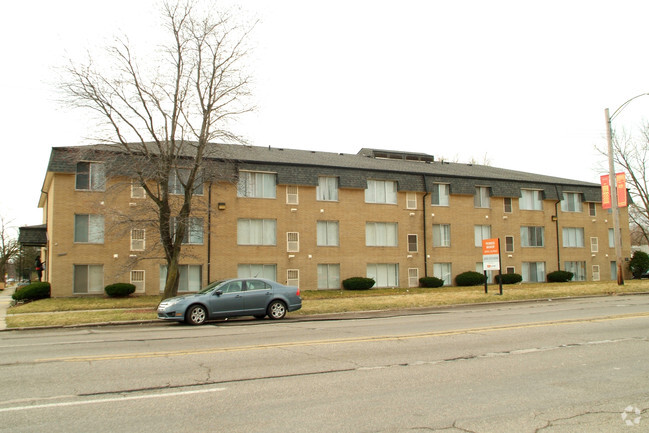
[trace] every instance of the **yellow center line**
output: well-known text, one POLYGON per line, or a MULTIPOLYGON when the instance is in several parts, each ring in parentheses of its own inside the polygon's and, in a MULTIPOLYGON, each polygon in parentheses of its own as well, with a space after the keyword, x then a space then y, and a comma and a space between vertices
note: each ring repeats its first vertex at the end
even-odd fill
POLYGON ((452 336, 473 333, 481 333, 554 326, 633 319, 649 317, 649 312, 634 313, 606 316, 600 316, 578 319, 570 319, 555 321, 530 322, 526 323, 469 328, 441 331, 396 335, 372 336, 314 340, 228 347, 216 347, 203 349, 115 354, 50 358, 38 359, 34 362, 86 362, 146 358, 170 357, 247 351, 256 350, 263 350, 307 346, 312 346, 391 341, 452 336))

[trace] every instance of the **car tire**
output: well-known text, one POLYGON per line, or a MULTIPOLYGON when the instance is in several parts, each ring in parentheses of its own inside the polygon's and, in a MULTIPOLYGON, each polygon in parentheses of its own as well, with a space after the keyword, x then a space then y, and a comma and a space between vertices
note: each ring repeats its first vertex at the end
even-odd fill
POLYGON ((204 323, 207 319, 207 312, 204 306, 198 305, 194 305, 189 308, 186 314, 185 320, 187 324, 194 325, 200 325, 204 323))
POLYGON ((270 303, 268 307, 267 312, 270 319, 277 320, 284 318, 286 314, 287 310, 286 306, 283 301, 275 300, 270 303))

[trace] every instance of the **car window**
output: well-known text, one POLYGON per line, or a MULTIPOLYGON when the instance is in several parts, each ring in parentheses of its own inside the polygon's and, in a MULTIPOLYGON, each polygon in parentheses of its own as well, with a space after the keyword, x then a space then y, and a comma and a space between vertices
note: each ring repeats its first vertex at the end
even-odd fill
POLYGON ((231 293, 238 292, 242 291, 242 281, 232 281, 222 286, 220 290, 224 293, 231 293))
POLYGON ((270 288, 268 284, 263 281, 257 280, 249 280, 245 283, 247 284, 247 289, 248 291, 261 290, 267 290, 270 288))

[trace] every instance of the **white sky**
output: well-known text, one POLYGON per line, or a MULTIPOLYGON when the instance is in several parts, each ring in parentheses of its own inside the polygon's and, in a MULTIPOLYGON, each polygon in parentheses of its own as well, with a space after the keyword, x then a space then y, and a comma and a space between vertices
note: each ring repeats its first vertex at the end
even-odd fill
MULTIPOLYGON (((604 108, 614 110, 631 97, 649 91, 649 2, 645 0, 547 0, 543 1, 499 0, 338 0, 316 1, 292 0, 240 0, 245 12, 262 20, 251 37, 256 46, 254 67, 256 112, 243 117, 236 130, 255 145, 351 153, 367 147, 429 153, 453 161, 487 160, 494 166, 599 183, 600 167, 607 163, 593 148, 605 146, 604 108)), ((65 63, 66 59, 106 44, 113 36, 125 31, 134 41, 144 32, 154 32, 158 11, 153 0, 115 0, 108 2, 82 0, 12 1, 0 5, 3 60, 0 70, 0 129, 3 135, 0 164, 0 214, 17 226, 43 223, 38 200, 52 146, 92 144, 84 139, 92 135, 93 127, 82 112, 66 110, 56 101, 54 68, 65 63)), ((648 97, 633 101, 614 122, 614 127, 635 131, 648 116, 648 97)))

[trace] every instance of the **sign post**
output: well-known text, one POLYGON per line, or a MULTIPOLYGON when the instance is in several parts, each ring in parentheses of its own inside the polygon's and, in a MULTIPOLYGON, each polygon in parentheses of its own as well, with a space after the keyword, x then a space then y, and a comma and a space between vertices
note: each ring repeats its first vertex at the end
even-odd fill
POLYGON ((494 270, 499 270, 499 291, 501 296, 503 294, 502 285, 501 259, 500 254, 500 242, 499 238, 494 238, 492 239, 486 239, 482 241, 483 257, 483 269, 485 276, 485 293, 488 293, 487 283, 486 279, 487 271, 494 270))

